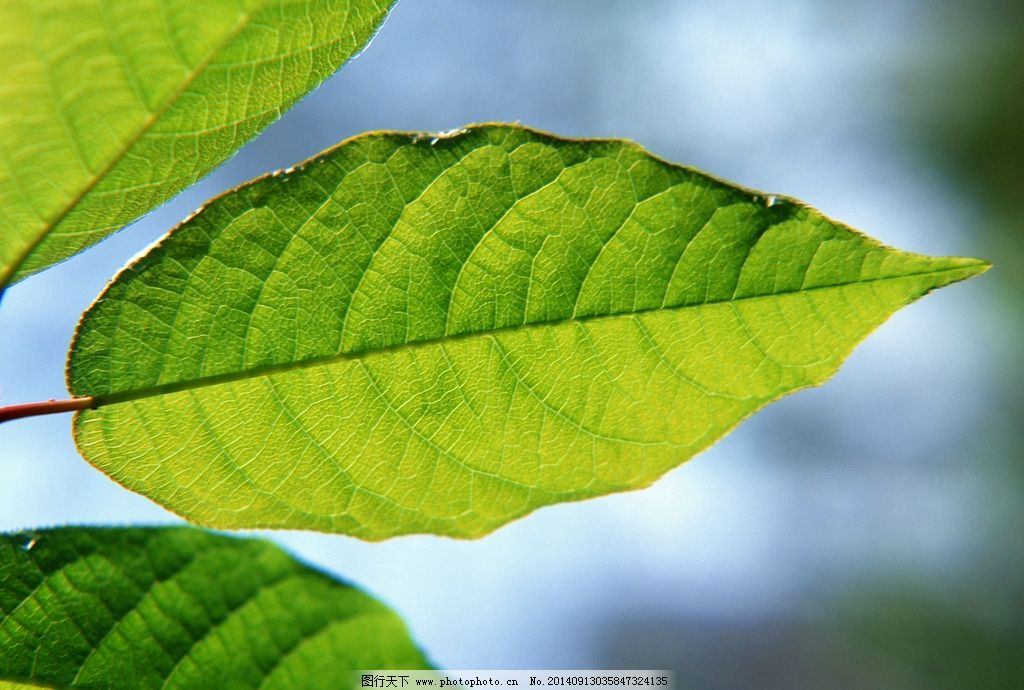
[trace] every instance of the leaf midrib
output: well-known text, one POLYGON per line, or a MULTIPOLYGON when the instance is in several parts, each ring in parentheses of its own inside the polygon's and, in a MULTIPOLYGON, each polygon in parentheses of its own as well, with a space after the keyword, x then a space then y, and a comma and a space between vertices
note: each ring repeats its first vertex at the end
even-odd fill
POLYGON ((181 97, 210 66, 216 59, 251 24, 253 17, 265 6, 261 4, 254 9, 243 12, 229 32, 204 58, 199 64, 188 73, 179 85, 158 108, 151 112, 142 125, 100 171, 93 175, 76 195, 49 221, 43 226, 35 237, 0 276, 0 297, 24 264, 63 221, 83 200, 127 155, 162 117, 178 102, 181 97))
POLYGON ((526 323, 428 338, 390 345, 336 353, 289 362, 270 364, 218 374, 115 392, 92 395, 93 409, 104 406, 252 379, 344 361, 358 360, 370 355, 393 353, 473 338, 493 336, 498 334, 542 329, 572 323, 587 323, 635 316, 648 313, 693 309, 720 304, 749 302, 772 299, 794 294, 804 294, 859 285, 869 285, 960 271, 984 272, 990 264, 980 260, 973 261, 938 269, 905 273, 900 275, 837 283, 807 288, 799 288, 768 294, 710 300, 696 304, 685 304, 668 307, 661 306, 616 313, 574 316, 554 320, 526 323))

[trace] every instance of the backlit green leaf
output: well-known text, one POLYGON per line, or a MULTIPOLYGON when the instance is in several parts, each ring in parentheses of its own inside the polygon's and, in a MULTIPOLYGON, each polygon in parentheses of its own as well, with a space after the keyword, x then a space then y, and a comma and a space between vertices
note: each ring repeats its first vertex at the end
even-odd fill
POLYGON ((309 688, 335 689, 353 686, 353 669, 426 668, 426 661, 409 638, 402 622, 392 611, 359 590, 302 565, 269 542, 220 536, 191 528, 63 528, 0 536, 0 678, 64 688, 144 689, 309 688))
POLYGON ((0 690, 31 690, 40 688, 41 687, 52 687, 54 686, 49 686, 33 684, 32 685, 8 681, 0 680, 0 690))
POLYGON ((707 446, 757 409, 785 393, 825 381, 855 344, 897 309, 929 291, 986 270, 981 260, 921 257, 885 247, 793 201, 752 193, 652 157, 633 144, 615 141, 567 141, 516 127, 491 125, 433 139, 394 133, 366 134, 310 161, 300 169, 254 182, 213 202, 117 279, 84 318, 68 368, 73 393, 95 397, 98 408, 79 415, 75 434, 84 456, 121 483, 200 523, 227 528, 262 526, 344 532, 373 540, 412 531, 476 537, 545 504, 643 487, 707 446))
POLYGON ((390 0, 133 0, 124 3, 99 0, 10 0, 0 4, 0 293, 10 283, 64 259, 113 232, 200 179, 360 49, 383 20, 390 0))

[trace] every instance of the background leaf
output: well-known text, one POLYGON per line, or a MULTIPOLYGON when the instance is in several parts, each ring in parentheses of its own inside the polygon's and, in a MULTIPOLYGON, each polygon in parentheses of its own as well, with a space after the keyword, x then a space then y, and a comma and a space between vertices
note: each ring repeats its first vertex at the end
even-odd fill
POLYGON ((46 686, 32 684, 32 685, 14 682, 10 681, 0 680, 0 690, 30 690, 33 688, 48 687, 46 686))
POLYGON ((190 528, 62 528, 0 536, 0 678, 76 688, 336 688, 352 686, 352 670, 378 668, 424 668, 426 663, 394 613, 359 590, 302 565, 268 542, 225 537, 190 528))
POLYGON ((616 141, 567 141, 511 126, 482 126, 439 139, 390 133, 360 136, 286 174, 259 180, 215 201, 117 279, 83 320, 68 368, 73 393, 96 397, 99 408, 79 415, 75 435, 85 457, 125 485, 200 523, 224 527, 285 527, 344 532, 373 539, 414 531, 476 537, 542 505, 646 486, 771 400, 827 378, 856 343, 897 309, 932 289, 982 272, 988 264, 974 259, 937 259, 891 250, 791 200, 756 194, 653 158, 634 145, 616 141))
POLYGON ((6 2, 0 5, 0 61, 5 65, 0 94, 0 288, 74 254, 150 210, 206 174, 359 50, 381 23, 391 2, 385 0, 217 0, 209 2, 154 0, 120 3, 63 0, 56 2, 6 2))

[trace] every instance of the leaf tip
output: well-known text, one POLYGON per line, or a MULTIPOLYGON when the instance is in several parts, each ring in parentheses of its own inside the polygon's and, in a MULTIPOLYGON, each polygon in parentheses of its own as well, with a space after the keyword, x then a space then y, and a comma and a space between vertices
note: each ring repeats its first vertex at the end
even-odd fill
POLYGON ((947 260, 949 268, 953 270, 955 274, 951 282, 955 282, 972 278, 980 275, 986 272, 992 267, 992 263, 983 259, 967 257, 954 257, 947 260))
POLYGON ((972 277, 980 275, 988 271, 993 266, 992 262, 983 259, 973 258, 968 258, 963 260, 965 268, 969 269, 965 277, 972 277))
POLYGON ((929 260, 933 282, 929 289, 935 289, 975 277, 984 273, 992 267, 992 263, 982 259, 966 257, 942 257, 929 260))

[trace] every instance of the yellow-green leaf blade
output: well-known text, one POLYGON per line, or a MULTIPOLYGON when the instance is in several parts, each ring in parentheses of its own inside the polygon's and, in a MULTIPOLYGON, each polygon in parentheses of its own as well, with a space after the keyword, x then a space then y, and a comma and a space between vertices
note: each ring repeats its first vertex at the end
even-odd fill
POLYGON ((0 536, 0 678, 64 688, 340 688, 352 686, 353 671, 366 668, 425 668, 427 663, 393 612, 361 591, 302 565, 268 542, 224 537, 189 528, 63 528, 0 536))
POLYGON ((0 290, 10 283, 64 259, 99 240, 176 194, 211 170, 358 51, 378 27, 391 3, 387 0, 219 0, 146 0, 120 3, 91 0, 44 2, 20 0, 0 4, 0 55, 5 69, 0 86, 0 290))
POLYGON ((612 141, 565 141, 513 126, 484 126, 438 140, 386 133, 363 136, 319 157, 296 172, 255 182, 215 201, 122 275, 84 318, 68 369, 73 393, 96 396, 101 408, 80 415, 75 434, 85 456, 116 479, 198 522, 225 527, 264 526, 340 531, 371 539, 418 531, 474 537, 543 505, 645 486, 709 444, 768 401, 826 379, 859 340, 897 309, 930 290, 985 270, 979 260, 925 257, 889 249, 792 201, 759 195, 655 159, 634 145, 612 141))

